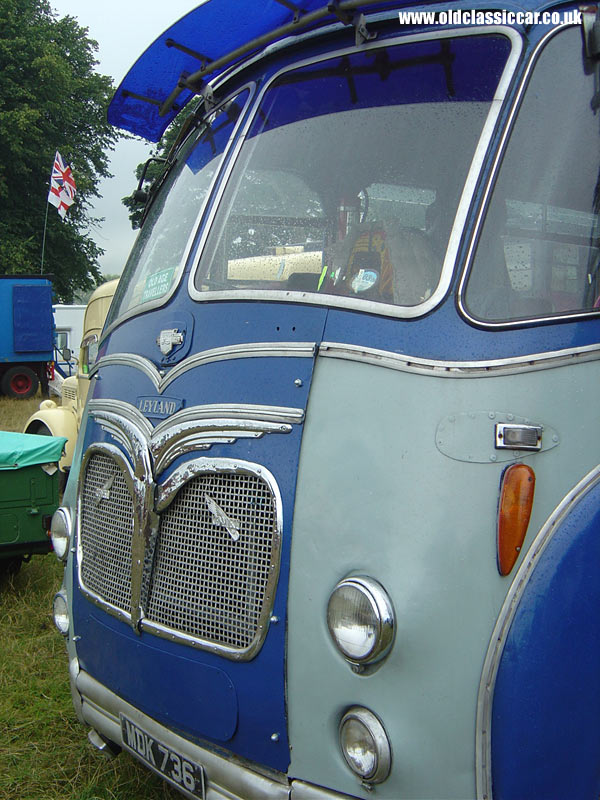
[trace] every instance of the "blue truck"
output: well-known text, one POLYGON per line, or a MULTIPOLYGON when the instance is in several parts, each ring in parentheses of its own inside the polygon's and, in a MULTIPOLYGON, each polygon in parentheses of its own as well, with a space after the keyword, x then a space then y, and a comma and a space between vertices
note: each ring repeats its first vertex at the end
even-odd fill
POLYGON ((22 399, 34 396, 41 384, 43 392, 47 392, 49 374, 52 370, 54 350, 54 320, 52 306, 52 285, 48 276, 12 276, 1 275, 0 280, 0 388, 3 395, 22 399))

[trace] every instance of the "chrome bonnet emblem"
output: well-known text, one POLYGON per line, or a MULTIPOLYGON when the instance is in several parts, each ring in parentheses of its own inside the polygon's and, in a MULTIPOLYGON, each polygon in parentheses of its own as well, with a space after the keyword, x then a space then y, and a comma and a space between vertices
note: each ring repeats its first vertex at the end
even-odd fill
POLYGON ((209 495, 205 493, 204 498, 207 506, 211 514, 213 522, 216 526, 220 526, 225 528, 235 543, 240 537, 240 531, 241 525, 239 521, 229 517, 209 495))
POLYGON ((111 476, 101 488, 97 489, 94 494, 94 498, 95 504, 98 507, 103 500, 108 501, 110 498, 110 492, 112 488, 114 481, 114 476, 111 476))

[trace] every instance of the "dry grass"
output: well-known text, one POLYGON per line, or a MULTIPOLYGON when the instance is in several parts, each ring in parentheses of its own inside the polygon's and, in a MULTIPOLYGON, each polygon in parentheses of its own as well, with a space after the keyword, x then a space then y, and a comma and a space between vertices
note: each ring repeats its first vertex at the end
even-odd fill
MULTIPOLYGON (((182 797, 125 753, 112 761, 99 756, 88 742, 86 729, 77 721, 71 700, 66 652, 63 640, 54 627, 51 613, 52 599, 61 582, 62 567, 53 555, 36 556, 15 576, 0 575, 0 800, 150 800, 175 800, 182 797)), ((20 431, 29 415, 36 410, 41 400, 39 396, 30 400, 14 400, 0 396, 0 429, 20 431)))
POLYGON ((38 410, 40 402, 44 399, 39 393, 36 396, 28 399, 15 399, 4 396, 0 396, 0 430, 18 432, 22 431, 25 423, 29 417, 38 410))

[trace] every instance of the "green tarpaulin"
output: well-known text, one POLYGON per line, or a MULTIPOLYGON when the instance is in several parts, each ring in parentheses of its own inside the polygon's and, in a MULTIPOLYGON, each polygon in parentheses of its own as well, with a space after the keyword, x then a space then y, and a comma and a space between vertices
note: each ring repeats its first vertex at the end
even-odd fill
POLYGON ((63 437, 57 437, 0 431, 0 469, 16 469, 34 465, 60 461, 61 456, 67 439, 63 437))

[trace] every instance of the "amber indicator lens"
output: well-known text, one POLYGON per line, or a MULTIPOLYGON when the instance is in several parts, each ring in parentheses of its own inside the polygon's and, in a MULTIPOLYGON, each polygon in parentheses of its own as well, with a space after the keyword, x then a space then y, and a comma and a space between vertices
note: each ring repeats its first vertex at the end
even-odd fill
POLYGON ((497 555, 498 569, 501 575, 506 576, 511 572, 519 556, 525 537, 530 518, 533 502, 535 483, 535 475, 532 468, 524 464, 517 464, 509 467, 505 472, 502 479, 498 518, 497 555))

